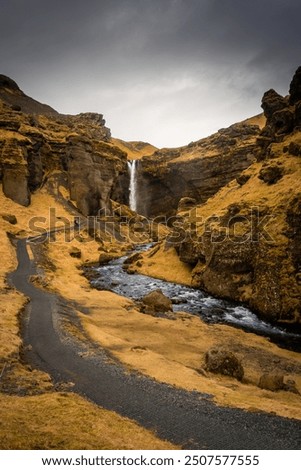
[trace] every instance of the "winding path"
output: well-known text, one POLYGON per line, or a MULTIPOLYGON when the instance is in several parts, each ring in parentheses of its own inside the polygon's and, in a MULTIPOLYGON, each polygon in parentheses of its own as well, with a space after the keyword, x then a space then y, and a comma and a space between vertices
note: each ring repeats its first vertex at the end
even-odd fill
POLYGON ((109 361, 105 351, 100 348, 95 349, 95 354, 85 355, 85 344, 74 342, 60 332, 58 318, 62 304, 59 297, 35 287, 29 281, 29 276, 35 273, 35 264, 30 261, 26 247, 26 240, 19 240, 17 244, 18 269, 10 275, 10 281, 16 288, 30 298, 28 317, 24 324, 24 343, 32 346, 27 358, 30 362, 51 374, 54 380, 74 383, 73 390, 106 409, 113 410, 126 417, 133 419, 144 427, 155 431, 161 437, 189 449, 299 449, 301 444, 301 421, 287 419, 264 413, 251 413, 238 409, 219 407, 212 403, 207 395, 182 390, 154 381, 148 378, 134 373, 130 374, 120 364, 109 361))

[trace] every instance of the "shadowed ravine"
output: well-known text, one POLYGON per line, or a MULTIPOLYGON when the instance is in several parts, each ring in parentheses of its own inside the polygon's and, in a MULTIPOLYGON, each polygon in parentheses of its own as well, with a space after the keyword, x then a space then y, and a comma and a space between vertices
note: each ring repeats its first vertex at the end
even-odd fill
POLYGON ((301 441, 301 427, 299 421, 287 419, 264 413, 250 413, 237 409, 219 407, 213 404, 207 396, 197 393, 183 391, 127 371, 117 362, 108 361, 105 351, 92 345, 93 354, 82 357, 86 344, 74 341, 61 333, 59 327, 61 300, 55 295, 34 287, 28 280, 29 276, 35 273, 35 267, 28 257, 25 239, 17 242, 18 269, 10 275, 10 282, 21 292, 29 297, 27 317, 24 323, 24 344, 33 346, 25 359, 51 374, 54 380, 74 383, 73 391, 77 392, 103 407, 117 412, 156 432, 160 437, 181 445, 185 448, 196 449, 299 449, 301 441))

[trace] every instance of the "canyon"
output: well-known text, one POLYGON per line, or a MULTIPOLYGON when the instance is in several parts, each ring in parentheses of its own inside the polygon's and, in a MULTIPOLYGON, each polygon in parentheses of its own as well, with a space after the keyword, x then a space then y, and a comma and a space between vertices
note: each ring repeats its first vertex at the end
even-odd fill
MULTIPOLYGON (((58 382, 54 359, 50 368, 37 361, 37 353, 25 333, 29 320, 32 301, 29 294, 55 299, 53 331, 44 331, 47 342, 53 336, 73 345, 81 342, 80 356, 89 366, 88 376, 93 378, 93 355, 103 350, 107 353, 105 369, 120 370, 120 378, 129 369, 151 377, 150 381, 166 383, 172 399, 178 388, 203 393, 219 407, 240 408, 254 412, 255 430, 262 412, 278 414, 280 418, 299 418, 300 353, 278 348, 266 338, 221 324, 207 325, 198 316, 176 310, 166 315, 155 315, 138 301, 105 290, 96 291, 84 273, 129 255, 121 269, 126 270, 131 283, 136 283, 136 273, 184 285, 220 299, 215 315, 223 308, 223 299, 233 303, 230 308, 250 308, 270 327, 289 328, 298 334, 301 320, 301 191, 301 66, 292 79, 288 96, 283 97, 273 90, 266 91, 262 100, 263 114, 247 119, 183 147, 158 149, 147 142, 127 142, 112 136, 102 114, 88 112, 75 115, 65 115, 27 96, 11 78, 0 74, 0 178, 1 184, 0 235, 3 263, 0 274, 1 328, 5 335, 0 351, 2 394, 12 397, 30 396, 32 404, 60 399, 60 392, 67 406, 83 406, 92 415, 97 412, 74 398, 72 391, 86 394, 79 382, 72 385, 72 375, 66 374, 64 383, 58 382), (234 378, 217 377, 204 369, 201 360, 216 345, 230 349, 244 362, 245 376, 241 383, 234 378), (280 391, 261 390, 262 376, 279 371, 287 379, 280 391), (22 262, 26 264, 29 281, 21 279, 18 291, 8 280, 22 274, 22 262), (139 245, 151 243, 147 250, 130 255, 139 245), (45 225, 46 240, 40 241, 39 224, 45 225)), ((165 449, 184 444, 162 428, 161 438, 151 434, 143 435, 144 417, 134 432, 141 433, 141 444, 165 449)), ((128 415, 124 402, 121 415, 134 419, 136 411, 128 415)), ((284 437, 278 445, 296 445, 284 437)), ((132 429, 133 423, 122 422, 125 429, 132 429)), ((115 410, 112 395, 109 399, 111 409, 115 410)), ((288 430, 291 423, 279 421, 288 430)), ((39 306, 35 304, 35 314, 38 319, 39 306)), ((81 368, 83 364, 77 356, 76 363, 81 368)), ((65 438, 71 448, 75 443, 65 438)), ((292 419, 292 429, 298 426, 292 419)))
MULTIPOLYGON (((300 129, 300 68, 291 82, 289 95, 284 98, 273 90, 266 91, 262 101, 263 115, 259 115, 219 131, 211 136, 177 149, 157 149, 149 144, 140 142, 127 143, 112 137, 101 114, 85 113, 74 116, 60 114, 48 106, 37 102, 23 93, 15 82, 8 77, 0 76, 1 117, 0 122, 0 174, 4 195, 24 206, 30 205, 31 196, 44 186, 51 192, 59 194, 83 216, 116 216, 113 208, 129 206, 140 224, 143 218, 167 221, 174 230, 166 239, 166 246, 174 246, 181 261, 192 267, 191 279, 182 279, 217 296, 246 303, 263 317, 273 322, 300 324, 300 193, 299 189, 301 144, 300 129)), ((169 263, 167 254, 164 263, 169 263)))

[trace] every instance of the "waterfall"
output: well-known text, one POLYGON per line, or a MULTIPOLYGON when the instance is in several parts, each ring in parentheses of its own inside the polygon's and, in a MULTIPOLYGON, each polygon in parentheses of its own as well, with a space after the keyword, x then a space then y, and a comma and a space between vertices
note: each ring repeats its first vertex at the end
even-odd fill
POLYGON ((131 210, 136 211, 137 211, 137 178, 136 165, 137 161, 135 160, 130 160, 132 161, 128 161, 128 168, 130 177, 129 192, 129 206, 131 210))

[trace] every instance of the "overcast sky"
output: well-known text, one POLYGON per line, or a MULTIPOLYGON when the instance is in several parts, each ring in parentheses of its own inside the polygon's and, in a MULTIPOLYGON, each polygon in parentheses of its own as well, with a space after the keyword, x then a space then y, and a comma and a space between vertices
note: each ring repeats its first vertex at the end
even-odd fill
POLYGON ((148 141, 159 147, 166 146, 170 147, 187 144, 230 124, 261 112, 260 103, 263 92, 272 87, 282 94, 287 93, 292 74, 301 63, 301 0, 55 0, 0 0, 0 72, 13 78, 25 93, 55 108, 60 112, 74 114, 93 110, 103 114, 114 136, 127 140, 141 140, 148 141))

